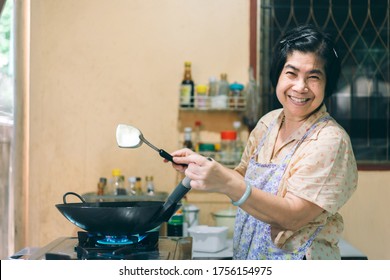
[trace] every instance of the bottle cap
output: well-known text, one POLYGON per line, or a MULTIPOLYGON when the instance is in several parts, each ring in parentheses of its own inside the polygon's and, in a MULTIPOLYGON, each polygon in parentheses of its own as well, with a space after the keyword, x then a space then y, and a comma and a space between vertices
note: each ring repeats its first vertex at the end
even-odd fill
POLYGON ((205 151, 211 152, 215 151, 215 144, 209 143, 200 143, 199 146, 199 151, 202 152, 207 152, 205 151))
POLYGON ((210 78, 209 76, 209 82, 214 83, 212 82, 217 82, 217 78, 215 76, 211 76, 210 78))
POLYGON ((190 127, 185 127, 184 130, 184 132, 192 132, 192 128, 190 127))
POLYGON ((207 92, 207 86, 202 84, 196 86, 196 90, 198 94, 206 94, 207 92))
POLYGON ((183 64, 185 64, 185 66, 191 66, 191 62, 187 61, 183 64))
POLYGON ((237 82, 230 84, 230 90, 235 91, 235 90, 240 91, 242 91, 244 89, 244 85, 239 83, 235 83, 237 82))
POLYGON ((222 131, 221 134, 221 139, 224 140, 236 140, 237 135, 236 131, 222 131))
POLYGON ((239 121, 235 121, 233 122, 233 126, 235 129, 239 129, 241 126, 241 122, 239 121))
POLYGON ((113 169, 112 172, 112 176, 120 176, 121 174, 121 170, 119 169, 113 169))

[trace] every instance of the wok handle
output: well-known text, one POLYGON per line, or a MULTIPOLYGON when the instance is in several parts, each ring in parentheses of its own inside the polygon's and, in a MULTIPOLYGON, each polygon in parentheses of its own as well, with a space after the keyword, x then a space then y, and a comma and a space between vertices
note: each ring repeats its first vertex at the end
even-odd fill
POLYGON ((84 203, 86 203, 86 202, 83 198, 83 197, 78 194, 74 192, 68 192, 63 195, 63 200, 64 204, 67 204, 66 197, 69 195, 73 195, 77 197, 84 203))
POLYGON ((169 196, 166 201, 162 207, 162 210, 161 215, 163 220, 169 219, 170 217, 171 216, 167 217, 167 214, 171 211, 169 211, 172 207, 176 207, 177 203, 191 190, 190 182, 192 181, 187 177, 185 177, 177 186, 169 196))

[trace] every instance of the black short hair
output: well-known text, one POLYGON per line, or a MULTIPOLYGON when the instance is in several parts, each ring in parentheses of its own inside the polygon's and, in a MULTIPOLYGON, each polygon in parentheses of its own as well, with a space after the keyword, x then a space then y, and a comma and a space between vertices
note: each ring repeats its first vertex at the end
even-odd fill
POLYGON ((340 74, 341 65, 340 64, 340 60, 333 41, 330 35, 318 29, 312 25, 301 25, 287 31, 275 49, 273 54, 273 58, 270 71, 270 79, 273 86, 275 89, 282 70, 289 54, 290 54, 294 51, 299 51, 305 53, 315 53, 319 58, 323 59, 326 77, 325 96, 327 98, 332 95, 336 88, 340 74))

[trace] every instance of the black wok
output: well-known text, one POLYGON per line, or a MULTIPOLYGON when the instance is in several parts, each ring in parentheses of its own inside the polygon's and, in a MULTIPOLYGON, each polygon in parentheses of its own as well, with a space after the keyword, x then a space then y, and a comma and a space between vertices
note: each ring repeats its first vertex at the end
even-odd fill
POLYGON ((154 229, 170 219, 173 214, 182 206, 179 202, 190 189, 190 180, 186 177, 178 185, 168 197, 166 201, 142 201, 120 202, 99 202, 87 203, 79 194, 72 192, 66 193, 63 197, 64 204, 57 204, 56 207, 68 220, 80 228, 88 232, 106 235, 125 235, 140 234, 154 229), (69 195, 76 195, 83 203, 67 203, 65 198, 69 195))

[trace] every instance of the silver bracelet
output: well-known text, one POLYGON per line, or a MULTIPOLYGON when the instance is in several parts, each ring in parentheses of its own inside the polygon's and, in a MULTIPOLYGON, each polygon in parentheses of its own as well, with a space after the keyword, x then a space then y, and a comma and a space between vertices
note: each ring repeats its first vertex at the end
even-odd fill
POLYGON ((251 193, 252 189, 252 187, 248 184, 246 184, 246 189, 243 195, 239 200, 235 201, 231 201, 234 206, 239 206, 241 205, 247 200, 251 193))

